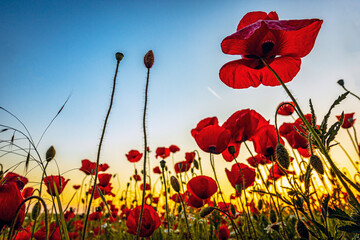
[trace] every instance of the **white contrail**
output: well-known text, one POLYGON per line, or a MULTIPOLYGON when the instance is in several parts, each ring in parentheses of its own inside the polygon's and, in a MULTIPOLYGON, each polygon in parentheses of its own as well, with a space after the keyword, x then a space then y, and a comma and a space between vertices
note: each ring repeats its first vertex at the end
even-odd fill
POLYGON ((217 98, 222 101, 223 100, 214 90, 209 87, 207 89, 217 98))

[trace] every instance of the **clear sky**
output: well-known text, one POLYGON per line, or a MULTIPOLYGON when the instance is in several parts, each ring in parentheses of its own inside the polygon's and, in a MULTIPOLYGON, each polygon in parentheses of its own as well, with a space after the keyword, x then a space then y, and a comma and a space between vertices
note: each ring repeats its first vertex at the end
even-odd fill
MULTIPOLYGON (((302 62, 302 67, 298 75, 288 85, 298 99, 305 112, 308 111, 308 98, 312 99, 319 117, 323 116, 335 98, 344 91, 335 83, 340 78, 345 79, 346 86, 354 92, 360 93, 359 75, 360 45, 359 1, 309 1, 187 1, 15 1, 0 1, 0 105, 11 111, 24 122, 32 134, 34 139, 38 140, 46 126, 62 105, 71 92, 71 97, 65 108, 50 128, 39 146, 39 150, 44 154, 49 146, 54 145, 57 151, 56 158, 61 172, 80 167, 80 161, 85 158, 95 161, 97 148, 103 122, 109 101, 112 81, 116 63, 114 55, 118 50, 125 55, 119 67, 118 82, 115 100, 103 146, 101 161, 110 164, 109 173, 119 173, 124 184, 134 167, 125 159, 125 153, 132 149, 143 151, 142 118, 146 69, 143 64, 143 55, 152 48, 156 61, 151 71, 147 127, 150 148, 154 150, 159 146, 178 145, 182 151, 175 157, 179 161, 184 159, 184 153, 198 148, 189 131, 204 117, 217 116, 221 124, 236 110, 253 108, 273 123, 275 108, 280 102, 288 99, 281 87, 265 87, 237 90, 229 88, 220 81, 218 73, 223 64, 239 57, 222 54, 220 46, 222 39, 235 32, 238 22, 248 11, 276 11, 281 19, 295 19, 318 18, 324 21, 313 50, 302 62)), ((359 109, 359 102, 353 98, 349 98, 333 113, 354 112, 359 109)), ((0 160, 5 167, 9 167, 23 159, 7 155, 0 160)), ((1 111, 0 123, 20 127, 14 119, 1 111)), ((79 183, 83 173, 73 171, 64 176, 73 179, 69 184, 79 183)), ((219 158, 218 163, 220 167, 231 166, 219 158)), ((152 166, 159 164, 152 154, 152 166)), ((56 164, 48 168, 56 174, 56 164)), ((222 179, 227 182, 225 175, 221 170, 222 179)), ((204 165, 209 158, 204 154, 204 165)), ((208 175, 213 176, 208 166, 208 175)), ((283 117, 279 121, 288 121, 283 117)))

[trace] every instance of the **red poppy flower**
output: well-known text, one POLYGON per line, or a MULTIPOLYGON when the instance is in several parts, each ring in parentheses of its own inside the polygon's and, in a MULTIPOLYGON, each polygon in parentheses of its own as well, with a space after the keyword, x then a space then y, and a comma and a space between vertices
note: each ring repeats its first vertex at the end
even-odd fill
POLYGON ((162 173, 160 167, 159 166, 155 166, 157 167, 153 168, 153 172, 156 174, 161 174, 162 173))
POLYGON ((60 176, 49 176, 43 178, 44 184, 46 185, 48 193, 53 196, 56 196, 54 185, 55 183, 56 189, 59 195, 61 194, 66 185, 70 179, 69 179, 65 181, 64 177, 60 176))
MULTIPOLYGON (((218 208, 223 211, 230 214, 231 218, 235 219, 236 217, 237 216, 233 215, 231 211, 229 213, 228 209, 229 211, 231 207, 231 204, 230 203, 218 202, 218 208)), ((234 204, 233 206, 235 207, 235 211, 236 210, 236 206, 234 204)))
POLYGON ((71 209, 71 206, 69 210, 65 212, 64 217, 66 221, 68 221, 75 217, 75 214, 72 208, 71 209))
POLYGON ((177 203, 181 203, 181 201, 179 195, 176 193, 172 195, 170 199, 177 203))
POLYGON ((81 185, 73 185, 73 188, 76 190, 80 189, 81 185))
POLYGON ((100 211, 96 211, 94 212, 90 214, 89 213, 89 217, 88 219, 92 221, 96 221, 100 219, 101 219, 102 215, 102 212, 100 211))
POLYGON ((204 128, 211 125, 218 125, 218 121, 217 117, 210 117, 206 118, 202 120, 197 124, 196 128, 192 129, 191 131, 191 135, 195 138, 196 133, 197 134, 204 128))
POLYGON ((185 155, 186 162, 191 163, 194 161, 196 153, 195 155, 195 152, 186 152, 185 155))
POLYGON ((99 180, 98 185, 104 187, 106 187, 109 183, 111 179, 112 175, 113 174, 102 173, 104 174, 98 174, 98 178, 99 180))
POLYGON ((254 156, 252 156, 248 158, 247 159, 247 163, 248 161, 249 165, 255 168, 256 168, 256 166, 260 164, 261 165, 263 165, 268 164, 273 162, 267 158, 262 154, 258 154, 253 157, 254 156))
MULTIPOLYGON (((0 232, 5 225, 10 227, 14 218, 15 218, 17 209, 23 200, 19 189, 16 182, 14 181, 7 182, 5 178, 0 181, 0 232)), ((20 228, 24 221, 25 215, 25 205, 23 205, 19 212, 15 226, 16 229, 20 228)))
MULTIPOLYGON (((154 210, 154 208, 148 205, 144 205, 144 207, 142 219, 140 229, 140 237, 147 237, 151 236, 156 229, 158 229, 161 223, 158 213, 154 210)), ((137 207, 131 211, 127 219, 126 224, 128 228, 127 232, 133 235, 136 235, 139 222, 139 221, 141 206, 137 207)))
POLYGON ((216 193, 218 188, 216 182, 211 178, 207 176, 196 176, 191 179, 187 184, 187 190, 193 195, 194 195, 199 198, 204 200, 209 198, 214 194, 216 193))
POLYGON ((250 12, 243 17, 238 26, 237 32, 225 38, 221 44, 222 51, 226 54, 237 55, 241 55, 242 59, 233 61, 226 64, 222 67, 219 74, 222 81, 230 87, 239 89, 241 88, 256 87, 262 84, 268 86, 276 86, 280 84, 273 74, 265 67, 260 58, 264 59, 275 71, 280 77, 284 83, 291 81, 300 70, 301 58, 306 56, 312 49, 323 20, 316 19, 294 20, 278 20, 278 16, 276 12, 271 12, 267 14, 264 12, 250 12))
POLYGON ((137 174, 134 174, 133 177, 135 181, 141 181, 141 176, 137 174))
POLYGON ((197 197, 194 195, 190 194, 187 199, 186 201, 188 206, 190 206, 194 208, 200 208, 204 206, 205 202, 206 201, 202 199, 197 197))
POLYGON ((257 215, 258 213, 259 215, 259 211, 256 207, 253 200, 250 200, 252 201, 248 204, 247 205, 249 206, 252 213, 257 215))
MULTIPOLYGON (((60 232, 59 227, 56 223, 52 223, 50 224, 49 235, 49 240, 62 240, 60 232)), ((46 238, 46 228, 44 225, 43 227, 38 230, 38 231, 34 233, 34 238, 37 240, 45 240, 46 238)))
MULTIPOLYGON (((85 159, 81 161, 82 165, 80 169, 78 169, 82 171, 87 175, 95 175, 96 167, 96 163, 91 161, 87 159, 85 159)), ((99 167, 98 171, 100 172, 105 171, 109 168, 108 164, 99 164, 99 167)))
MULTIPOLYGON (((342 125, 341 126, 341 127, 346 129, 352 127, 355 121, 354 116, 355 113, 346 113, 348 114, 344 114, 344 120, 342 125)), ((341 115, 337 116, 336 116, 339 121, 341 117, 341 115)))
POLYGON ((249 167, 245 164, 241 163, 237 164, 234 164, 231 169, 231 172, 227 169, 225 169, 226 174, 229 181, 234 188, 237 185, 245 186, 245 190, 247 187, 252 186, 255 181, 255 178, 256 174, 254 169, 249 167), (240 165, 240 170, 239 168, 240 165), (241 173, 240 171, 241 168, 241 173))
POLYGON ((219 229, 218 239, 221 240, 226 240, 230 238, 230 232, 227 225, 226 224, 222 224, 219 229))
MULTIPOLYGON (((151 190, 151 188, 150 184, 146 183, 145 191, 146 190, 151 190)), ((141 190, 143 190, 143 184, 141 184, 140 187, 141 190)))
POLYGON ((186 161, 183 161, 176 163, 174 167, 175 172, 177 173, 186 172, 190 169, 191 165, 191 164, 186 161))
POLYGON ((282 104, 284 104, 284 105, 283 105, 278 109, 277 114, 285 116, 293 115, 292 114, 294 111, 295 104, 292 102, 283 102, 278 105, 280 106, 282 104), (283 103, 287 103, 289 104, 285 104, 283 103), (288 105, 291 104, 292 106, 288 105))
POLYGON ((143 155, 142 153, 141 153, 137 150, 130 150, 128 154, 126 154, 126 156, 129 162, 133 162, 132 163, 140 161, 143 155))
POLYGON ((267 120, 260 114, 254 110, 246 109, 238 111, 233 114, 226 120, 222 126, 231 131, 232 142, 242 143, 243 142, 250 139, 257 131, 261 127, 269 124, 267 120))
POLYGON ((169 149, 171 153, 175 153, 181 150, 180 149, 179 147, 175 145, 171 145, 169 148, 169 149))
POLYGON ((22 195, 24 199, 25 199, 33 195, 33 191, 34 191, 33 187, 27 187, 22 190, 22 195))
MULTIPOLYGON (((104 187, 97 184, 95 190, 94 195, 94 199, 98 199, 100 196, 100 194, 98 188, 99 188, 102 194, 105 195, 109 195, 114 197, 115 195, 112 191, 113 188, 111 183, 110 183, 104 187)), ((92 186, 89 190, 89 193, 91 193, 93 189, 93 188, 92 186)))
POLYGON ((169 155, 170 157, 170 149, 168 148, 162 147, 158 147, 156 150, 156 158, 160 157, 164 159, 168 157, 169 155))
MULTIPOLYGON (((263 154, 266 157, 270 157, 274 155, 275 153, 276 147, 278 143, 277 135, 275 127, 272 125, 266 125, 262 127, 261 127, 251 139, 252 140, 254 144, 255 152, 259 154, 263 154)), ((284 142, 281 138, 279 139, 281 144, 284 144, 284 142)))
POLYGON ((206 152, 215 154, 219 154, 223 152, 227 147, 230 141, 231 134, 230 131, 224 128, 217 125, 209 125, 197 133, 196 133, 194 137, 196 142, 201 149, 206 152))
POLYGON ((15 182, 17 185, 19 190, 22 190, 27 183, 28 183, 28 179, 27 178, 20 175, 16 173, 12 172, 8 172, 5 176, 4 178, 6 181, 7 182, 15 182))

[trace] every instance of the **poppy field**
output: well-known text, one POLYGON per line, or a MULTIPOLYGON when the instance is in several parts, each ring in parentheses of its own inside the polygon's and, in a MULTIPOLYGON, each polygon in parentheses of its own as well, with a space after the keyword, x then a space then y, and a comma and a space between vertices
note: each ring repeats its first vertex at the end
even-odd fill
MULTIPOLYGON (((195 149, 186 150, 185 155, 178 156, 182 147, 171 143, 151 149, 148 142, 147 122, 148 94, 152 68, 156 62, 156 52, 149 50, 144 57, 144 74, 146 78, 142 119, 143 149, 130 149, 124 155, 133 168, 126 169, 129 181, 119 188, 119 174, 111 171, 111 164, 102 159, 101 152, 110 114, 114 103, 118 71, 125 71, 119 67, 126 58, 121 52, 115 54, 116 66, 110 96, 110 100, 102 127, 95 160, 79 159, 77 170, 84 176, 81 182, 70 181, 67 175, 61 173, 70 169, 56 162, 57 148, 51 145, 46 152, 41 152, 24 123, 3 105, 0 109, 15 120, 22 127, 0 124, 0 238, 21 240, 96 239, 217 239, 221 240, 232 239, 242 240, 251 239, 360 239, 360 145, 358 141, 354 113, 346 113, 341 110, 343 100, 360 101, 360 97, 347 88, 343 79, 337 81, 341 93, 331 104, 322 118, 318 117, 311 99, 307 109, 299 107, 296 90, 289 90, 286 83, 291 82, 301 69, 301 62, 316 46, 316 40, 324 21, 319 19, 280 20, 276 12, 248 12, 240 21, 235 31, 220 42, 223 54, 236 55, 239 59, 225 63, 219 71, 219 78, 227 87, 245 90, 252 87, 264 86, 282 88, 290 99, 279 103, 272 116, 264 116, 255 109, 239 109, 221 123, 215 115, 200 119, 192 129, 183 129, 192 136, 195 149), (8 155, 19 155, 25 159, 6 169, 1 162, 8 155), (42 174, 35 179, 28 179, 29 163, 35 163, 42 174), (339 132, 346 132, 351 144, 343 145, 338 139, 339 132), (219 159, 232 164, 229 169, 217 167, 219 159), (74 194, 68 199, 63 197, 63 190, 73 188, 74 194), (332 152, 333 148, 342 151, 342 160, 336 159, 332 152), (346 171, 338 164, 345 161, 353 168, 346 171), (55 172, 47 170, 49 165, 56 165, 59 171, 55 172), (230 182, 231 190, 221 184, 223 180, 230 182), (247 158, 240 157, 240 150, 247 153, 247 158), (219 179, 219 172, 224 173, 227 179, 219 179), (210 171, 205 171, 205 166, 211 166, 210 171), (356 156, 351 155, 349 151, 356 151, 356 156), (279 117, 286 120, 280 124, 279 117)), ((66 105, 67 100, 57 113, 48 126, 61 114, 66 105)))

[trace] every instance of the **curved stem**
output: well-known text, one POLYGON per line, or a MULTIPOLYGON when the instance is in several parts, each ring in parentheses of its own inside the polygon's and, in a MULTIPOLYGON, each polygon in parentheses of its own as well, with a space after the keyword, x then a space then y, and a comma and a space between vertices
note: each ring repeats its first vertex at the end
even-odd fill
POLYGON ((82 239, 84 240, 86 237, 86 231, 89 214, 90 213, 92 200, 94 196, 98 175, 100 158, 100 154, 103 140, 108 120, 111 110, 113 104, 113 100, 115 92, 116 81, 118 69, 120 61, 121 60, 117 60, 117 63, 114 77, 112 90, 109 108, 108 109, 104 123, 102 132, 98 148, 96 166, 95 176, 94 183, 87 211, 83 228, 82 239))
POLYGON ((149 80, 150 68, 146 68, 148 69, 147 74, 146 84, 145 91, 145 99, 143 115, 143 123, 144 143, 144 155, 143 174, 143 179, 144 177, 143 184, 144 188, 143 189, 142 198, 142 202, 141 209, 139 217, 137 232, 137 236, 136 239, 139 239, 141 226, 143 212, 145 201, 145 195, 146 175, 146 171, 147 151, 147 142, 146 123, 146 115, 148 96, 148 90, 149 80))

